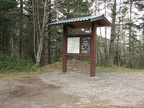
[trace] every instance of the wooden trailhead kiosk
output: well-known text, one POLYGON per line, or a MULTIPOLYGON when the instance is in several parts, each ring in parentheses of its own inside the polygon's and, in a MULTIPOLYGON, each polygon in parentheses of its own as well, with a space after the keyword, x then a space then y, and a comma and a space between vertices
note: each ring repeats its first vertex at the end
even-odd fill
POLYGON ((65 72, 67 71, 67 57, 70 56, 76 56, 89 57, 90 59, 90 77, 94 77, 96 69, 95 70, 96 64, 96 28, 98 27, 111 26, 111 23, 103 16, 105 15, 100 15, 102 16, 91 16, 75 18, 61 21, 53 22, 54 23, 49 23, 48 26, 57 25, 63 25, 63 33, 62 50, 62 71, 65 72), (73 29, 82 28, 91 28, 91 33, 89 34, 82 34, 72 35, 68 35, 68 29, 69 27, 73 29))

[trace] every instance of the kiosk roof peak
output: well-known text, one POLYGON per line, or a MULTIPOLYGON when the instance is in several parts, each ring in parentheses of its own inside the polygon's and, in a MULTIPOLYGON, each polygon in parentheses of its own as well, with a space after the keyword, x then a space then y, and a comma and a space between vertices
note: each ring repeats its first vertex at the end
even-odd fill
POLYGON ((47 26, 58 25, 68 25, 72 28, 87 28, 91 27, 91 22, 96 21, 98 25, 98 27, 111 26, 111 23, 103 16, 105 15, 101 15, 99 16, 91 16, 81 17, 69 19, 55 22, 47 24, 49 25, 47 26))

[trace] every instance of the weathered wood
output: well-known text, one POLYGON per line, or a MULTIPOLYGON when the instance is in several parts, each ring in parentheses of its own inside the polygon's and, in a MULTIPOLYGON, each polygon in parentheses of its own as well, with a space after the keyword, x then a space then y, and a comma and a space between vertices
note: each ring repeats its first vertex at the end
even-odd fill
POLYGON ((62 49, 62 71, 65 72, 67 71, 67 59, 66 55, 67 51, 67 37, 68 31, 68 27, 69 26, 65 25, 63 27, 63 36, 62 49))
MULTIPOLYGON (((92 25, 92 23, 88 21, 89 22, 80 22, 69 24, 67 25, 70 27, 74 29, 81 28, 90 28, 92 25)), ((98 21, 97 26, 98 27, 109 26, 109 25, 105 19, 98 19, 100 20, 96 20, 98 21)))
POLYGON ((77 56, 86 57, 90 57, 90 54, 79 54, 71 53, 67 53, 66 56, 77 56))
POLYGON ((96 22, 92 22, 92 28, 91 26, 92 31, 90 39, 90 77, 94 77, 95 75, 96 68, 95 70, 96 64, 96 22))
POLYGON ((92 17, 93 16, 89 17, 77 18, 65 20, 52 23, 48 24, 51 26, 52 25, 63 25, 63 32, 64 30, 63 39, 63 46, 62 63, 62 71, 65 72, 67 71, 67 56, 79 56, 86 57, 90 58, 90 77, 94 77, 95 76, 96 68, 95 69, 96 65, 96 27, 112 26, 111 25, 111 24, 104 16, 92 17), (68 38, 72 38, 70 37, 79 37, 80 39, 80 43, 79 52, 77 51, 79 53, 74 53, 74 51, 68 53, 67 50, 67 48, 68 38), (69 35, 68 32, 68 27, 75 29, 82 28, 91 28, 91 33, 89 34, 77 34, 69 35), (87 38, 85 37, 90 37, 90 48, 89 50, 89 44, 87 44, 89 41, 89 40, 84 42, 82 38, 87 38))
POLYGON ((79 34, 71 35, 67 35, 67 37, 86 37, 91 36, 90 32, 88 35, 88 33, 86 34, 79 34))

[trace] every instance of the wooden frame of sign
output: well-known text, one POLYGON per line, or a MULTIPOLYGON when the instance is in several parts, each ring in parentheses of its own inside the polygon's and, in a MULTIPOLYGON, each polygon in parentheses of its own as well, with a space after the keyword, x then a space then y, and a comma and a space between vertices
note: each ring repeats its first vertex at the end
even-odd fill
POLYGON ((63 34, 62 51, 62 71, 65 72, 67 71, 67 57, 70 56, 79 56, 86 57, 90 58, 90 77, 94 77, 96 69, 95 70, 96 64, 96 31, 97 27, 108 27, 113 25, 106 19, 104 15, 99 15, 101 16, 88 16, 76 18, 69 19, 61 21, 53 22, 48 24, 48 26, 57 25, 63 25, 63 34), (68 35, 68 27, 73 28, 71 29, 84 28, 91 28, 91 32, 90 34, 74 35, 68 35))
POLYGON ((94 77, 95 75, 96 68, 95 70, 96 64, 96 29, 97 25, 96 21, 92 21, 94 22, 91 22, 91 33, 89 34, 73 35, 68 35, 68 25, 63 25, 63 40, 62 45, 63 43, 62 52, 63 52, 62 55, 62 71, 65 72, 67 71, 67 56, 76 56, 89 57, 90 59, 90 77, 94 77), (74 43, 73 45, 74 39, 76 43, 74 43), (74 49, 71 48, 73 47, 74 49))

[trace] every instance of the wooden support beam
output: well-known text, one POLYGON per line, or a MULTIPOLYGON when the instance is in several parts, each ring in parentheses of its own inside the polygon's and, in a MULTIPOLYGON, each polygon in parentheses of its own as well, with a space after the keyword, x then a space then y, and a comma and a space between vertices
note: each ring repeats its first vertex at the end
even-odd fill
POLYGON ((88 54, 77 54, 71 53, 67 53, 66 56, 71 56, 84 57, 88 57, 89 59, 90 55, 88 54))
POLYGON ((67 71, 67 59, 66 55, 67 51, 67 40, 68 30, 68 26, 67 25, 63 25, 63 33, 62 46, 62 71, 65 72, 67 71))
POLYGON ((95 75, 96 68, 95 70, 96 64, 96 22, 92 22, 92 27, 91 28, 92 30, 90 31, 92 31, 90 39, 90 77, 94 77, 95 75))
POLYGON ((89 36, 90 38, 91 34, 90 33, 88 34, 77 34, 71 35, 67 35, 67 37, 88 37, 89 36))
POLYGON ((76 28, 74 25, 70 24, 67 25, 72 28, 76 28))
MULTIPOLYGON (((62 42, 63 47, 62 52, 63 50, 62 57, 62 71, 65 72, 67 71, 67 56, 79 56, 90 57, 90 77, 94 77, 95 76, 96 68, 95 69, 96 65, 96 32, 97 22, 95 21, 96 22, 92 22, 91 31, 92 31, 90 35, 90 55, 86 54, 88 55, 82 54, 68 54, 67 51, 67 38, 73 36, 71 37, 75 37, 79 36, 77 37, 83 37, 79 35, 73 35, 69 36, 71 35, 68 36, 68 25, 64 25, 63 28, 63 44, 62 42)), ((82 36, 89 36, 86 34, 84 35, 82 36)))

